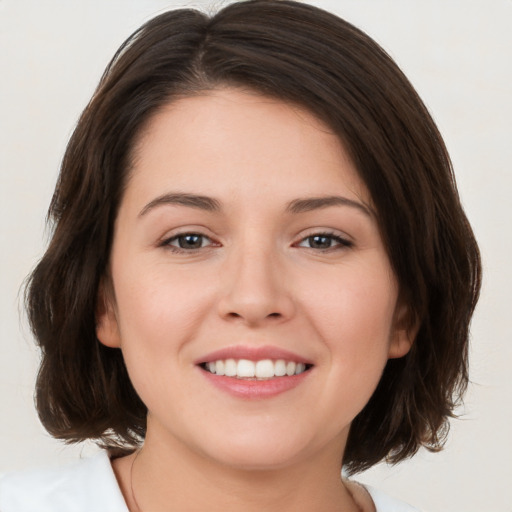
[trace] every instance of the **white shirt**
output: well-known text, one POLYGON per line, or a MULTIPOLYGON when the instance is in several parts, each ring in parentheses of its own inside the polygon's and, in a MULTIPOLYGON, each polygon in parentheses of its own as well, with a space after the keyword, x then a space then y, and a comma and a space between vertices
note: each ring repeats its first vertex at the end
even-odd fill
MULTIPOLYGON (((0 478, 0 512, 129 512, 113 471, 110 460, 106 451, 102 451, 93 457, 80 460, 71 465, 59 468, 18 472, 6 475, 0 478)), ((374 488, 366 487, 375 504, 377 512, 419 512, 417 509, 388 496, 374 488)))

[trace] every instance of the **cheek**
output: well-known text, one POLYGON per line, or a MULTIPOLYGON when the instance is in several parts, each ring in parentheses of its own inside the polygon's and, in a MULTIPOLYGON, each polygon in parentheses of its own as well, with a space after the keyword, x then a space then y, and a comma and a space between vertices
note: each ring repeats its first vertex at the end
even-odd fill
MULTIPOLYGON (((191 286, 191 280, 181 273, 171 274, 163 268, 147 265, 148 270, 141 272, 142 266, 138 266, 138 273, 131 272, 126 268, 117 274, 116 287, 118 317, 121 340, 121 349, 130 378, 137 392, 150 411, 158 408, 163 396, 167 398, 173 389, 179 390, 175 385, 176 379, 180 372, 188 343, 197 336, 197 330, 207 310, 210 299, 207 295, 205 287, 191 286)), ((184 393, 183 386, 179 386, 180 394, 184 393)))
POLYGON ((309 311, 311 319, 323 340, 329 347, 333 359, 340 358, 333 363, 344 364, 362 368, 370 366, 373 360, 379 368, 386 361, 391 337, 394 313, 397 299, 397 287, 388 266, 375 264, 362 267, 348 266, 339 269, 336 276, 331 272, 324 276, 317 273, 315 287, 309 287, 310 293, 305 295, 305 310, 309 311))
POLYGON ((198 276, 191 276, 185 271, 172 271, 164 264, 144 261, 131 267, 127 265, 119 265, 114 280, 116 284, 116 294, 119 325, 123 352, 127 360, 136 358, 158 364, 165 359, 174 365, 181 347, 194 337, 202 316, 206 314, 211 302, 211 287, 198 276))

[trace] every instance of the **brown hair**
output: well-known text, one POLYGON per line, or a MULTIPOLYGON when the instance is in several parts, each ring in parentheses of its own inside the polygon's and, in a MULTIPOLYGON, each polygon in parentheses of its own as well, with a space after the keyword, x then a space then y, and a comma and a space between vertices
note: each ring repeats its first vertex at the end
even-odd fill
POLYGON ((127 449, 140 443, 145 434, 147 410, 130 383, 120 350, 104 347, 95 336, 95 313, 99 282, 106 274, 112 240, 113 225, 130 168, 131 148, 144 123, 162 106, 175 98, 226 85, 246 88, 305 107, 331 126, 350 154, 378 212, 381 233, 404 300, 410 308, 410 324, 419 329, 413 347, 406 357, 389 360, 374 395, 352 424, 343 462, 349 473, 368 468, 384 458, 395 463, 415 453, 421 445, 434 450, 441 448, 453 408, 467 386, 468 328, 480 288, 480 264, 478 248, 459 200, 449 158, 438 130, 416 92, 389 56, 366 34, 332 14, 306 4, 284 0, 252 0, 231 4, 211 17, 194 10, 174 10, 158 16, 137 30, 117 51, 69 141, 49 213, 54 229, 49 248, 29 279, 27 290, 27 307, 32 328, 43 355, 37 381, 36 400, 41 421, 53 436, 71 442, 93 439, 105 446, 127 449))

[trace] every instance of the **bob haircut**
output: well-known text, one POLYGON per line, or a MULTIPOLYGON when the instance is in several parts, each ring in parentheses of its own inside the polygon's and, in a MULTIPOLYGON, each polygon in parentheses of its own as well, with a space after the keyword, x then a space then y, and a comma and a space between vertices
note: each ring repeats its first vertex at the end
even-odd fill
POLYGON ((389 360, 374 395, 352 423, 343 462, 348 473, 361 471, 384 459, 394 464, 414 454, 421 445, 435 451, 442 447, 448 428, 448 422, 468 383, 467 365, 469 324, 479 294, 481 271, 478 247, 459 200, 449 156, 433 120, 410 83, 385 51, 363 32, 334 15, 307 4, 286 0, 249 0, 230 4, 211 17, 192 9, 173 10, 153 18, 127 39, 112 59, 69 141, 48 215, 53 231, 49 247, 27 282, 26 299, 29 318, 42 355, 36 388, 36 402, 40 419, 50 434, 69 443, 90 439, 118 453, 128 453, 141 443, 145 435, 147 410, 131 385, 120 349, 107 348, 97 340, 95 320, 100 286, 109 281, 108 268, 115 219, 130 172, 134 144, 145 125, 160 108, 177 99, 224 87, 241 88, 306 108, 330 127, 348 151, 373 200, 383 241, 399 284, 400 298, 409 308, 408 326, 416 335, 411 351, 403 358, 389 360))

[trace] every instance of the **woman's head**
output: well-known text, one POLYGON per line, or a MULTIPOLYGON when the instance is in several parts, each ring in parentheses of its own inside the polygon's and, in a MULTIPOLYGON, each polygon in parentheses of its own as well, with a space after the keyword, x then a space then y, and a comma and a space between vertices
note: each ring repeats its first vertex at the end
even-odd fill
POLYGON ((412 340, 404 322, 406 307, 398 301, 398 290, 367 190, 335 134, 311 114, 283 102, 230 87, 176 100, 153 116, 134 148, 134 163, 117 213, 109 264, 112 293, 98 308, 97 335, 102 344, 121 350, 133 386, 148 409, 147 442, 175 452, 175 442, 230 467, 274 468, 327 453, 337 468, 351 422, 368 401, 376 387, 389 357, 400 357, 408 351, 412 340))
POLYGON ((259 0, 232 4, 211 18, 191 10, 168 12, 148 22, 125 43, 113 60, 79 122, 68 147, 50 212, 55 229, 50 247, 33 274, 28 292, 30 319, 43 353, 37 393, 38 410, 45 425, 54 436, 72 441, 95 437, 110 445, 135 443, 145 432, 146 408, 130 384, 120 350, 103 346, 96 337, 96 325, 103 298, 111 287, 109 266, 116 217, 137 160, 137 146, 157 114, 182 99, 221 90, 241 90, 286 103, 313 115, 337 136, 367 192, 377 219, 380 236, 398 286, 398 299, 407 312, 402 321, 416 341, 406 357, 389 360, 375 392, 363 411, 353 420, 344 460, 350 470, 363 469, 386 457, 396 461, 414 453, 420 445, 438 447, 455 398, 467 381, 466 367, 468 326, 479 288, 479 261, 477 247, 459 202, 446 150, 431 118, 409 83, 388 56, 369 37, 335 16, 301 3, 259 0))

